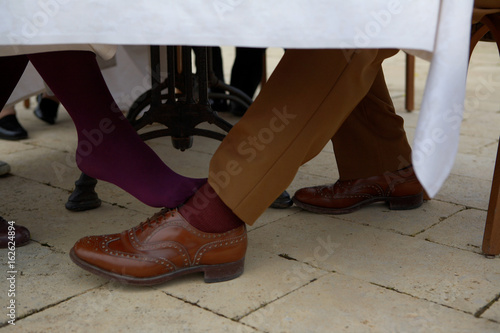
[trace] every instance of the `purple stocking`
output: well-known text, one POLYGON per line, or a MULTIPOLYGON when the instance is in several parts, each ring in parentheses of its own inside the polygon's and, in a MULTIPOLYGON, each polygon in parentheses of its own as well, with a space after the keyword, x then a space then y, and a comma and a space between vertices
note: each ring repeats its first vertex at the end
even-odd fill
POLYGON ((173 208, 185 202, 207 180, 187 178, 176 173, 163 163, 153 150, 143 142, 116 105, 105 83, 93 53, 85 51, 62 51, 46 53, 32 54, 27 56, 39 73, 67 110, 75 123, 78 135, 78 145, 76 156, 78 167, 88 175, 115 184, 149 206, 173 208))

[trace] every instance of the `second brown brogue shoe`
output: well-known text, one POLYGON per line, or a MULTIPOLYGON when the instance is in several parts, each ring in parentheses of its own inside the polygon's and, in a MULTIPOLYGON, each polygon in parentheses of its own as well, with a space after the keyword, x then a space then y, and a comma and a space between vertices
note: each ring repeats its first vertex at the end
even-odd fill
POLYGON ((306 210, 317 213, 330 214, 344 214, 352 212, 372 203, 377 202, 384 201, 388 203, 390 209, 397 210, 415 209, 423 204, 423 189, 414 172, 412 166, 393 172, 387 172, 382 175, 359 179, 338 181, 334 184, 303 188, 297 191, 293 198, 295 205, 306 210))
POLYGON ((224 233, 205 233, 191 226, 177 210, 163 210, 138 226, 118 234, 84 237, 75 244, 70 253, 71 259, 79 266, 95 274, 127 284, 146 285, 155 285, 171 280, 180 276, 197 272, 203 272, 205 282, 218 282, 234 279, 243 273, 244 261, 247 245, 247 238, 245 225, 224 233))

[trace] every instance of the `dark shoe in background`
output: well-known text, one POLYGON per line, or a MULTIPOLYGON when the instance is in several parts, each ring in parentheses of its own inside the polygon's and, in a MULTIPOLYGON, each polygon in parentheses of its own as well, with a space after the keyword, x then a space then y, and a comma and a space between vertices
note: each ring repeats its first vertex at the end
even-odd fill
POLYGON ((38 104, 34 111, 35 116, 40 119, 47 123, 52 125, 55 124, 58 112, 58 108, 60 103, 49 98, 44 98, 42 93, 37 96, 38 104))
POLYGON ((0 139, 11 140, 17 140, 26 139, 28 135, 27 131, 22 127, 17 118, 15 114, 10 114, 0 119, 0 139))
POLYGON ((5 162, 1 161, 0 162, 0 176, 3 176, 9 173, 10 171, 10 165, 5 162))
POLYGON ((30 233, 28 229, 24 227, 11 222, 6 221, 4 218, 0 217, 0 248, 8 248, 11 244, 14 248, 25 245, 29 242, 30 238, 30 233), (12 238, 12 232, 14 232, 14 237, 12 238), (9 236, 9 230, 11 233, 9 236))
POLYGON ((244 115, 247 110, 248 109, 244 106, 242 104, 231 101, 230 110, 232 114, 236 116, 241 117, 244 115))
POLYGON ((290 196, 287 191, 284 191, 271 205, 270 207, 273 208, 280 209, 284 209, 289 207, 293 205, 293 202, 290 196))
POLYGON ((222 99, 212 99, 214 100, 210 100, 210 102, 212 110, 216 111, 217 112, 225 112, 229 111, 229 105, 227 101, 228 100, 222 99))

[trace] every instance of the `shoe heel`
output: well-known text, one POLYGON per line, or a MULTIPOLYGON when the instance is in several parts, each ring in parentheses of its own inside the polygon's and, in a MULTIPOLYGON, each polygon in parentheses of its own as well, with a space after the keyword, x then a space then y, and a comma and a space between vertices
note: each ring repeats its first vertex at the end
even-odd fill
POLYGON ((423 192, 420 193, 415 195, 410 196, 398 197, 393 197, 388 199, 387 201, 389 204, 389 209, 394 210, 407 210, 416 208, 420 207, 423 203, 423 192))
POLYGON ((216 265, 212 265, 204 267, 204 279, 205 283, 209 283, 220 282, 231 280, 236 278, 243 274, 244 266, 244 258, 240 260, 232 263, 216 265))

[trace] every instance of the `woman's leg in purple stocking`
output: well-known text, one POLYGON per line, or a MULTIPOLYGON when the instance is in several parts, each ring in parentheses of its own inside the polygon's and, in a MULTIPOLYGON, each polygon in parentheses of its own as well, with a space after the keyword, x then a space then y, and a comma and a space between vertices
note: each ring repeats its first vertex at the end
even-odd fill
POLYGON ((0 73, 1 77, 0 82, 0 110, 4 107, 22 75, 23 74, 28 63, 28 58, 22 54, 17 56, 0 57, 0 73))
POLYGON ((199 187, 205 183, 205 179, 192 179, 177 174, 164 164, 152 149, 143 142, 118 108, 111 95, 102 76, 93 53, 84 51, 63 51, 28 55, 28 57, 42 77, 70 114, 76 126, 78 135, 77 162, 80 169, 90 176, 110 182, 120 187, 149 206, 174 208, 186 201, 199 187))

